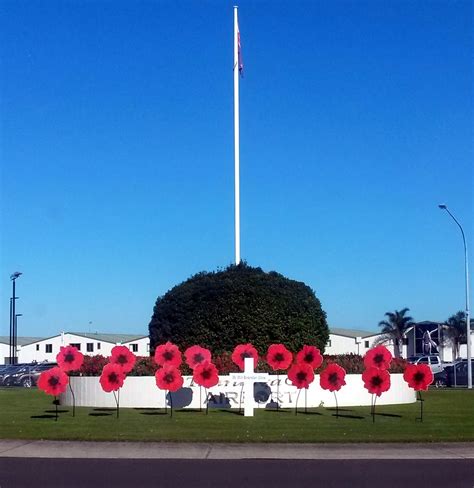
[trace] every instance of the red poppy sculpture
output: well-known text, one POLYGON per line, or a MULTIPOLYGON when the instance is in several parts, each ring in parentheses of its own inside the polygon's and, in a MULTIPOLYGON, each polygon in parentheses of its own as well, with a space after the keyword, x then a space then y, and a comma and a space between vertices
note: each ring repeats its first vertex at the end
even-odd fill
MULTIPOLYGON (((219 380, 218 371, 216 367, 213 363, 207 361, 196 365, 193 371, 193 381, 200 386, 204 387, 205 389, 210 388, 218 384, 219 380)), ((206 414, 208 414, 208 408, 210 402, 206 401, 206 414)), ((201 395, 200 396, 200 409, 202 408, 202 404, 201 395)))
POLYGON ((239 368, 242 372, 244 369, 245 358, 253 358, 254 369, 256 368, 258 360, 258 352, 252 344, 248 343, 249 344, 241 344, 236 346, 232 354, 231 359, 239 368))
POLYGON ((408 364, 404 372, 403 378, 407 382, 409 387, 413 388, 417 393, 418 400, 420 403, 420 416, 418 419, 423 422, 423 400, 421 392, 427 390, 430 384, 432 384, 434 380, 434 376, 430 367, 425 364, 408 364))
POLYGON ((155 376, 156 384, 159 389, 165 390, 165 409, 166 407, 166 391, 169 391, 170 406, 171 416, 173 416, 173 405, 171 392, 175 392, 181 388, 183 384, 183 378, 178 368, 174 366, 170 365, 165 365, 156 371, 155 376))
POLYGON ((368 351, 364 357, 364 364, 366 368, 389 369, 392 359, 392 355, 388 349, 384 345, 379 345, 368 351))
MULTIPOLYGON (((70 345, 69 346, 61 347, 59 352, 56 357, 57 362, 60 368, 67 373, 70 372, 79 370, 83 364, 84 358, 83 354, 75 347, 70 345)), ((74 391, 72 387, 72 377, 69 382, 69 388, 72 396, 73 404, 73 417, 75 417, 75 396, 74 391)))
POLYGON ((182 357, 178 347, 170 342, 166 342, 165 344, 157 346, 155 350, 154 361, 160 366, 171 366, 177 368, 181 365, 182 361, 182 357))
POLYGON ((362 375, 362 379, 364 383, 364 387, 372 394, 373 401, 372 404, 372 417, 374 423, 375 421, 375 409, 376 397, 381 395, 384 392, 389 390, 391 385, 389 372, 385 369, 381 369, 374 367, 372 367, 365 370, 362 375))
POLYGON ((345 379, 346 373, 345 369, 337 364, 333 363, 328 365, 324 371, 320 375, 320 385, 322 388, 333 392, 336 404, 336 417, 339 418, 338 409, 338 404, 336 392, 340 390, 340 388, 346 384, 345 379))
POLYGON ((76 347, 69 345, 70 346, 61 347, 59 352, 56 357, 57 362, 60 368, 65 372, 76 371, 80 369, 83 363, 84 359, 83 355, 76 347))
POLYGON ((111 352, 110 363, 118 365, 122 370, 122 372, 126 374, 130 372, 133 368, 135 364, 136 360, 136 356, 125 346, 115 346, 111 352))
POLYGON ((116 363, 107 363, 104 367, 99 381, 103 390, 106 392, 111 392, 113 393, 117 408, 117 419, 119 416, 120 389, 123 385, 126 377, 126 375, 122 366, 116 363))
POLYGON ((292 361, 293 357, 292 353, 282 344, 271 344, 268 349, 266 358, 267 362, 274 371, 277 371, 277 403, 276 401, 277 410, 279 410, 279 383, 280 383, 278 371, 281 370, 286 370, 290 365, 292 361))
POLYGON ((296 363, 306 363, 310 365, 314 370, 320 367, 323 361, 323 358, 318 348, 314 346, 305 345, 296 355, 296 363))
POLYGON ((290 365, 292 361, 293 357, 292 353, 282 344, 271 344, 268 349, 266 358, 267 362, 274 371, 282 370, 286 370, 290 365))
POLYGON ((190 368, 194 370, 197 365, 207 362, 211 363, 211 352, 207 349, 197 345, 195 345, 186 349, 184 353, 186 362, 190 368))
POLYGON ((327 366, 326 369, 321 372, 320 377, 320 386, 324 389, 334 392, 339 391, 342 386, 346 385, 345 378, 346 373, 345 369, 337 364, 333 363, 327 366))
POLYGON ((41 373, 38 380, 37 387, 46 393, 55 397, 54 401, 56 413, 55 420, 58 421, 58 401, 56 398, 56 396, 62 393, 66 390, 69 379, 68 375, 59 367, 55 367, 41 373))
POLYGON ((295 405, 295 416, 298 412, 298 402, 301 391, 301 389, 305 388, 305 412, 307 411, 306 398, 306 393, 309 386, 314 380, 314 372, 313 368, 310 364, 305 362, 301 362, 292 365, 288 372, 288 377, 292 384, 298 388, 298 394, 295 405))

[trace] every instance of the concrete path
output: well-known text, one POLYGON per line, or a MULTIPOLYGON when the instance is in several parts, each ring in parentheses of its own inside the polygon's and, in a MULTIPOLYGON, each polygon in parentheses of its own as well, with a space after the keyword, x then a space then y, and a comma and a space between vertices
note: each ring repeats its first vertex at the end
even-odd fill
POLYGON ((225 460, 248 459, 297 459, 301 460, 370 459, 474 459, 474 443, 395 444, 391 443, 383 444, 233 444, 199 443, 109 442, 41 441, 13 440, 0 440, 0 457, 49 458, 114 459, 217 459, 225 460))

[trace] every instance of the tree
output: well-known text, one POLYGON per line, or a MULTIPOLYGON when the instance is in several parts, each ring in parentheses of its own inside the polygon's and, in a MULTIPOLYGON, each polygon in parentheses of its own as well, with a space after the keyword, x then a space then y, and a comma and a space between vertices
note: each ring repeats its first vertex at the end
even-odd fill
POLYGON ((301 282, 291 280, 275 272, 266 273, 259 268, 255 268, 244 263, 216 272, 200 272, 175 287, 157 299, 149 326, 151 353, 159 343, 171 341, 178 345, 182 350, 194 344, 198 344, 210 348, 214 354, 233 350, 237 344, 250 342, 263 354, 271 343, 283 343, 291 350, 296 351, 306 344, 315 345, 323 351, 329 336, 326 315, 311 288, 301 282))
POLYGON ((410 308, 405 308, 398 311, 384 313, 388 320, 379 321, 379 327, 382 327, 382 331, 383 336, 376 342, 382 343, 387 342, 393 342, 394 346, 395 357, 398 358, 402 357, 402 346, 406 331, 415 324, 412 317, 406 315, 410 308))
POLYGON ((457 313, 448 318, 444 327, 443 328, 443 337, 444 341, 450 344, 452 348, 453 360, 458 358, 459 354, 460 344, 466 342, 466 315, 464 311, 458 311, 457 313))

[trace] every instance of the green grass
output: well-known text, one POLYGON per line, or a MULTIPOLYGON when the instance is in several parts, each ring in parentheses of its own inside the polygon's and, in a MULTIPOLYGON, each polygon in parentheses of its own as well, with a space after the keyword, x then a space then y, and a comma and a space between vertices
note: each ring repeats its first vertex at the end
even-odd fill
POLYGON ((72 408, 59 406, 60 418, 55 422, 52 398, 35 389, 3 388, 0 392, 0 437, 4 439, 25 439, 125 441, 238 442, 425 442, 474 441, 474 392, 466 390, 432 390, 424 394, 424 423, 414 421, 419 413, 419 404, 384 406, 377 406, 376 420, 373 424, 368 407, 350 407, 339 410, 344 417, 335 418, 333 409, 311 409, 307 415, 301 412, 295 417, 294 410, 274 411, 256 410, 254 418, 246 418, 234 412, 219 410, 210 410, 208 415, 198 411, 175 411, 172 418, 162 410, 144 409, 120 409, 120 419, 115 418, 115 412, 89 408, 76 408, 76 417, 72 418, 72 408))

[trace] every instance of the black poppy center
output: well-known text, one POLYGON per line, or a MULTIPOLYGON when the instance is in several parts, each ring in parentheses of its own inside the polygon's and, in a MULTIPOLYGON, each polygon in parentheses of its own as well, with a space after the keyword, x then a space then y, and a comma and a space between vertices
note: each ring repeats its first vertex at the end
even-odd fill
POLYGON ((303 372, 304 371, 299 371, 296 376, 299 382, 300 381, 305 381, 307 377, 307 373, 303 372))
POLYGON ((242 353, 241 354, 241 359, 250 358, 253 356, 249 353, 251 352, 246 351, 242 353))
POLYGON ((51 376, 48 381, 49 385, 53 387, 57 385, 58 385, 59 381, 58 377, 54 376, 51 376))
POLYGON ((275 361, 280 362, 282 362, 284 359, 284 355, 281 353, 276 353, 274 357, 275 361))
POLYGON ((423 382, 423 381, 425 377, 424 373, 417 371, 413 376, 414 381, 417 383, 423 382))
POLYGON ((69 352, 64 357, 65 362, 71 363, 73 362, 75 358, 74 354, 69 352))
POLYGON ((164 381, 168 384, 169 384, 173 383, 174 379, 174 375, 170 373, 167 373, 164 377, 164 381))
POLYGON ((122 364, 126 364, 128 361, 126 356, 121 354, 121 355, 118 356, 118 363, 122 364))
POLYGON ((204 356, 200 353, 198 353, 194 355, 194 360, 196 363, 200 363, 204 360, 204 356))
POLYGON ((169 361, 173 359, 173 353, 169 351, 165 351, 163 355, 163 358, 167 361, 169 361))
POLYGON ((374 357, 374 363, 378 365, 384 362, 384 358, 383 354, 376 354, 374 357))
POLYGON ((204 370, 201 375, 203 379, 209 379, 211 376, 211 372, 208 370, 204 370))
POLYGON ((314 360, 314 356, 313 353, 307 353, 304 357, 304 361, 308 363, 310 363, 314 360))
POLYGON ((113 372, 108 375, 109 382, 114 383, 116 383, 118 381, 118 377, 116 373, 114 372, 113 372))
POLYGON ((376 387, 381 385, 383 382, 382 378, 379 376, 374 376, 372 379, 372 385, 376 387))
POLYGON ((338 374, 336 373, 331 373, 328 377, 329 384, 330 383, 334 385, 337 384, 338 380, 338 374))

